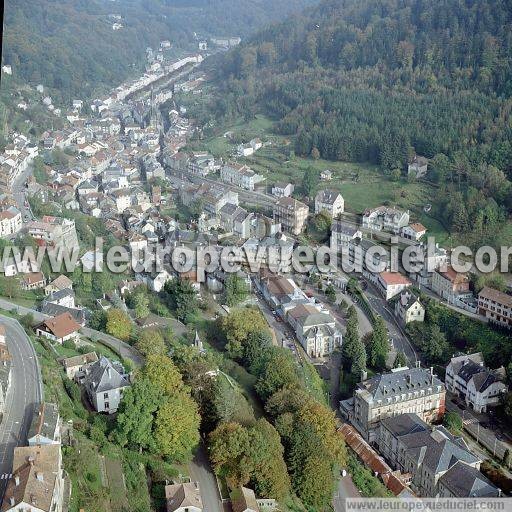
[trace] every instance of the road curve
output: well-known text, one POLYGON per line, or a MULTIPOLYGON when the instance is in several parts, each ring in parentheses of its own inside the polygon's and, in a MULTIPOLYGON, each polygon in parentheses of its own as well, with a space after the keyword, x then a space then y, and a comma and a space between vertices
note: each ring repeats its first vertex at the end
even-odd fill
MULTIPOLYGON (((204 450, 204 445, 200 445, 193 461, 189 465, 191 479, 199 481, 205 512, 223 512, 222 504, 214 475, 209 464, 207 455, 204 450)), ((86 328, 82 328, 83 334, 110 347, 124 358, 131 359, 135 366, 142 366, 145 360, 137 350, 118 339, 101 332, 86 328)), ((49 316, 32 309, 17 305, 0 297, 0 308, 11 311, 15 311, 22 315, 31 313, 36 321, 41 321, 49 316)), ((30 375, 37 375, 39 372, 37 360, 34 353, 30 353, 26 351, 20 359, 33 361, 37 371, 33 369, 26 375, 26 381, 24 389, 36 390, 33 379, 31 380, 30 375)), ((11 470, 13 445, 10 450, 11 456, 10 462, 4 465, 2 457, 2 448, 0 444, 0 477, 11 470)), ((19 329, 18 336, 24 335, 29 347, 33 352, 33 347, 25 332, 18 322, 7 317, 0 316, 0 321, 4 318, 19 329)), ((4 484, 0 478, 0 497, 4 495, 4 484)), ((0 440, 3 435, 3 425, 0 425, 0 440)), ((30 423, 30 419, 25 428, 27 429, 30 423)), ((29 413, 33 414, 33 406, 29 413)), ((24 390, 17 393, 23 394, 24 390)))
POLYGON ((43 399, 42 380, 38 360, 32 343, 22 326, 12 318, 0 314, 0 322, 6 326, 6 340, 9 351, 12 358, 11 385, 7 396, 6 409, 0 428, 0 503, 8 480, 6 476, 12 472, 13 452, 15 447, 26 442, 26 438, 35 408, 43 399))

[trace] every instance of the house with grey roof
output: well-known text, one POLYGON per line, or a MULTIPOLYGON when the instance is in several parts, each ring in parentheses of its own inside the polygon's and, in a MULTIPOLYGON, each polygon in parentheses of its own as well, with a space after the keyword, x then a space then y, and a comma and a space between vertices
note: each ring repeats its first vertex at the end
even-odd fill
POLYGON ((42 307, 50 303, 55 304, 69 308, 75 308, 75 296, 74 291, 70 288, 66 288, 59 290, 55 291, 50 294, 44 299, 42 303, 42 307))
POLYGON ((424 421, 428 423, 438 420, 443 416, 445 409, 445 386, 434 374, 432 369, 426 369, 418 366, 413 368, 397 368, 388 373, 382 373, 361 382, 357 386, 352 399, 345 400, 340 403, 340 413, 353 424, 363 437, 370 442, 375 441, 377 428, 380 422, 387 418, 400 414, 415 413, 424 421))
POLYGON ((342 336, 341 332, 336 324, 335 320, 329 312, 322 310, 315 304, 298 304, 287 312, 287 319, 304 349, 310 357, 315 358, 325 357, 332 353, 335 348, 341 346, 342 340, 342 336))
POLYGON ((61 426, 61 421, 57 405, 50 403, 42 403, 36 411, 35 411, 27 437, 29 446, 60 444, 61 442, 61 434, 60 430, 61 426))
POLYGON ((315 214, 318 214, 323 211, 327 213, 333 219, 337 218, 340 214, 344 212, 344 200, 342 195, 337 191, 330 189, 325 189, 318 192, 315 197, 315 214))
POLYGON ((89 399, 94 408, 98 412, 104 412, 111 414, 117 411, 123 394, 124 389, 130 386, 129 378, 120 362, 112 362, 103 355, 98 361, 87 368, 83 384, 89 399))
POLYGON ((416 414, 403 414, 382 420, 377 431, 376 443, 380 452, 395 470, 399 470, 411 485, 411 487, 419 496, 430 497, 442 496, 447 497, 499 496, 499 490, 490 483, 479 471, 481 460, 471 452, 462 437, 456 437, 442 426, 431 428, 416 414))
POLYGON ((199 485, 197 482, 189 482, 185 483, 166 485, 165 488, 166 508, 167 512, 202 512, 203 508, 202 500, 199 485))
POLYGON ((504 367, 494 370, 485 367, 482 353, 474 353, 474 354, 454 356, 451 360, 447 367, 446 372, 445 379, 447 390, 455 394, 464 400, 468 406, 477 412, 486 412, 488 408, 499 404, 508 391, 508 387, 504 380, 506 376, 504 367))

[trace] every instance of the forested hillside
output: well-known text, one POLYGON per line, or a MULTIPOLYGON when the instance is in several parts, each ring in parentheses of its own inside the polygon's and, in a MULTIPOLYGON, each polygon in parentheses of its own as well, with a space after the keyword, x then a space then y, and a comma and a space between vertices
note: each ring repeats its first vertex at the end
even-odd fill
POLYGON ((512 173, 512 2, 507 0, 328 0, 301 15, 263 31, 225 57, 218 68, 224 89, 215 107, 217 116, 229 118, 240 113, 248 116, 260 109, 278 120, 277 129, 282 134, 295 136, 297 154, 318 155, 328 159, 376 163, 391 175, 404 170, 408 157, 414 152, 432 158, 432 177, 443 185, 438 198, 445 221, 454 233, 470 233, 475 240, 496 240, 496 233, 512 207, 511 177, 512 173))
POLYGON ((3 62, 11 64, 17 77, 33 85, 41 83, 48 87, 56 98, 70 99, 74 95, 87 98, 94 91, 119 83, 128 76, 133 67, 141 67, 146 47, 157 45, 161 39, 171 39, 176 48, 192 48, 194 31, 202 35, 238 35, 245 36, 265 24, 280 19, 286 14, 312 3, 312 0, 242 0, 178 0, 122 0, 116 1, 94 0, 7 0, 5 4, 3 49, 3 62), (114 31, 111 25, 116 21, 111 15, 121 16, 122 29, 114 31))

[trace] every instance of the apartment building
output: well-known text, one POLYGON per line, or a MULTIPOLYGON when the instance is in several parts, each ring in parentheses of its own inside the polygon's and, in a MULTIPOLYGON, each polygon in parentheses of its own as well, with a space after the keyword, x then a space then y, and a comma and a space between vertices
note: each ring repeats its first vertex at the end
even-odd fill
POLYGON ((376 276, 377 284, 382 294, 386 300, 389 300, 407 288, 411 286, 411 282, 408 278, 397 272, 391 272, 385 271, 380 273, 376 276))
POLYGON ((478 295, 478 310, 479 314, 484 316, 491 322, 505 327, 512 328, 512 296, 489 287, 484 287, 478 295))
POLYGON ((444 271, 440 269, 435 271, 432 276, 432 290, 441 297, 445 299, 449 302, 454 302, 459 295, 466 294, 469 292, 469 277, 467 273, 460 273, 456 271, 450 266, 444 271))
POLYGON ((307 220, 309 213, 309 207, 303 203, 290 197, 283 197, 278 199, 273 208, 273 217, 276 222, 280 223, 283 232, 288 232, 294 235, 298 235, 305 229, 307 220))
POLYGON ((17 234, 21 230, 23 225, 21 212, 13 206, 9 207, 10 208, 5 209, 0 212, 0 237, 9 237, 17 234))
POLYGON ((433 374, 433 369, 416 368, 399 368, 387 373, 379 374, 358 384, 353 397, 340 403, 340 411, 357 429, 366 440, 373 442, 376 438, 376 430, 383 419, 406 413, 416 413, 423 421, 430 422, 439 420, 443 416, 445 409, 445 388, 442 382, 433 374))
POLYGON ((334 219, 344 212, 344 200, 341 194, 334 190, 329 189, 325 189, 318 192, 315 197, 315 214, 322 212, 326 212, 330 217, 334 219))
POLYGON ((234 163, 228 163, 222 167, 220 175, 222 180, 227 183, 248 190, 253 191, 256 184, 264 180, 264 177, 255 173, 252 169, 245 165, 234 163))
POLYGON ((362 238, 362 232, 358 228, 339 220, 333 220, 331 230, 330 247, 336 252, 340 251, 343 248, 348 248, 356 239, 361 240, 362 238))
POLYGON ((415 413, 406 413, 383 419, 380 423, 375 441, 380 452, 395 470, 401 471, 403 477, 417 495, 423 497, 500 497, 500 491, 479 471, 481 460, 471 452, 462 437, 454 436, 442 426, 432 428, 415 413))
POLYGON ((508 387, 504 381, 506 377, 505 369, 502 367, 493 371, 485 366, 483 357, 481 353, 475 353, 473 354, 456 356, 451 359, 446 369, 445 381, 447 390, 457 395, 465 401, 467 405, 477 412, 486 412, 488 408, 499 404, 508 391, 508 387))
POLYGON ((364 228, 374 231, 386 231, 391 233, 398 234, 401 230, 403 228, 409 224, 409 212, 386 206, 382 206, 372 209, 368 209, 363 213, 362 224, 364 228))

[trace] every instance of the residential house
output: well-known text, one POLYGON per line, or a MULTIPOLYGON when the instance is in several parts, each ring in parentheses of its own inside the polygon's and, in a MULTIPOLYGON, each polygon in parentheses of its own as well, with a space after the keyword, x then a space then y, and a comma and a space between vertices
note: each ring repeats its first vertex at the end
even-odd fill
POLYGON ((420 223, 413 223, 409 225, 401 228, 400 235, 404 238, 409 240, 416 241, 420 240, 426 233, 427 229, 420 223))
POLYGON ((385 231, 397 234, 399 233, 401 229, 409 224, 409 212, 385 206, 381 206, 379 207, 365 210, 363 214, 362 223, 363 228, 375 231, 385 231))
POLYGON ((22 218, 21 212, 14 206, 10 206, 0 212, 0 237, 10 237, 17 234, 22 228, 23 223, 22 218))
POLYGON ((59 445, 36 445, 38 446, 16 447, 14 451, 12 474, 7 484, 0 512, 19 512, 29 510, 36 512, 63 512, 63 492, 64 486, 61 449, 59 445))
POLYGON ((418 297, 414 292, 404 289, 396 298, 394 311, 396 316, 403 325, 406 325, 412 321, 423 322, 425 315, 425 309, 418 297))
POLYGON ((456 356, 451 359, 446 370, 445 381, 447 390, 457 395, 465 401, 467 405, 477 412, 486 412, 488 408, 499 404, 508 391, 508 387, 504 381, 506 376, 505 371, 503 367, 496 370, 491 370, 485 367, 483 357, 481 353, 475 353, 473 354, 456 356))
POLYGON ((121 363, 117 362, 112 362, 103 356, 99 360, 88 367, 83 382, 88 398, 96 411, 111 414, 117 411, 123 394, 124 389, 130 386, 129 380, 121 363))
POLYGON ((336 219, 340 214, 344 212, 344 199, 340 193, 331 189, 325 189, 318 192, 315 197, 315 214, 318 214, 323 211, 327 213, 331 218, 336 219))
POLYGON ((278 182, 273 185, 272 190, 272 195, 273 195, 279 198, 282 197, 290 197, 292 194, 294 190, 294 185, 290 183, 280 182, 278 182))
POLYGON ((421 497, 499 497, 500 491, 479 472, 481 460, 471 452, 462 437, 453 436, 444 426, 431 428, 419 417, 413 413, 396 415, 382 420, 379 426, 376 443, 380 451, 396 470, 400 471, 410 482, 412 490, 421 497))
POLYGON ((307 220, 309 213, 309 207, 303 203, 290 197, 283 197, 278 199, 273 208, 273 215, 274 221, 280 223, 283 232, 288 232, 294 235, 298 235, 305 229, 307 220))
POLYGON ((309 304, 299 304, 287 312, 287 318, 290 325, 294 330, 297 337, 306 352, 310 357, 315 358, 325 357, 332 353, 336 347, 340 347, 342 342, 342 336, 340 331, 336 325, 335 319, 326 311, 322 311, 317 305, 309 304))
POLYGON ((47 338, 57 343, 61 344, 65 341, 70 340, 75 341, 79 336, 79 330, 81 329, 81 325, 76 321, 70 313, 63 313, 59 315, 45 320, 36 327, 36 334, 47 338))
POLYGON ((478 312, 485 317, 491 322, 505 327, 512 328, 512 296, 492 288, 488 287, 484 287, 478 294, 478 312))
POLYGON ((389 300, 402 291, 409 287, 412 283, 408 278, 397 272, 391 272, 385 271, 380 273, 376 276, 377 280, 377 284, 380 291, 387 301, 389 300))
POLYGON ((178 484, 166 485, 165 489, 166 508, 167 512, 202 512, 203 508, 202 500, 199 485, 197 482, 187 482, 178 484))
POLYGON ((444 270, 440 269, 433 272, 432 279, 432 289, 437 295, 451 303, 455 302, 458 296, 469 293, 469 277, 467 273, 460 273, 456 271, 451 266, 444 270))
POLYGON ((49 295, 57 291, 65 289, 72 289, 73 285, 72 281, 65 275, 61 274, 55 280, 48 284, 45 288, 45 295, 49 295))
POLYGON ((61 290, 53 292, 44 299, 42 304, 43 308, 46 304, 50 303, 54 304, 68 308, 75 308, 75 295, 72 289, 66 288, 61 290))
POLYGON ((427 173, 429 160, 427 158, 420 156, 416 155, 408 162, 408 176, 412 176, 418 179, 424 177, 427 173))
POLYGON ((46 278, 42 272, 32 272, 34 273, 25 274, 21 281, 21 285, 22 289, 27 290, 32 290, 45 287, 46 282, 46 278))
POLYGON ((84 376, 85 378, 85 372, 88 367, 98 361, 98 357, 95 351, 90 353, 82 354, 62 359, 61 363, 63 366, 67 376, 71 380, 75 380, 80 383, 84 376))
POLYGON ((358 384, 353 397, 340 403, 340 412, 354 425, 364 438, 371 443, 376 439, 376 430, 380 422, 386 418, 410 412, 415 413, 424 421, 431 422, 440 420, 445 412, 445 388, 442 382, 433 374, 433 369, 416 368, 399 368, 387 373, 378 374, 373 377, 358 384))
POLYGON ((86 322, 86 317, 88 310, 84 308, 80 307, 71 308, 54 303, 44 301, 41 307, 41 313, 50 316, 54 317, 64 313, 69 313, 72 317, 81 327, 85 326, 86 322))
POLYGON ((256 184, 262 181, 264 177, 257 174, 251 169, 248 166, 235 163, 227 163, 221 169, 221 179, 226 183, 237 186, 246 190, 253 191, 256 184))
POLYGON ((61 420, 57 405, 55 404, 43 402, 39 406, 34 413, 30 427, 27 436, 29 446, 44 445, 61 445, 61 420))

